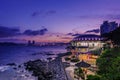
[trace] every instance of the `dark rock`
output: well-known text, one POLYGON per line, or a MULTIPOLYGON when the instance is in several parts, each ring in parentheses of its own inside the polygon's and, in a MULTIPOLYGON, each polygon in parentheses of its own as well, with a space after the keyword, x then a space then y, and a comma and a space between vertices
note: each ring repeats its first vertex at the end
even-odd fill
POLYGON ((9 63, 5 65, 13 66, 16 66, 16 64, 14 63, 9 63))

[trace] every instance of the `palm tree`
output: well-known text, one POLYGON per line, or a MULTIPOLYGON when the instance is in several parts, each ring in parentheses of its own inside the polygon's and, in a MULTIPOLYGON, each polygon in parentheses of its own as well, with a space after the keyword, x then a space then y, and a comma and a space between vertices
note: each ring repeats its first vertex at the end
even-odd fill
POLYGON ((77 68, 74 70, 74 74, 77 76, 78 80, 80 79, 80 78, 84 80, 85 78, 85 76, 83 70, 81 68, 77 68))

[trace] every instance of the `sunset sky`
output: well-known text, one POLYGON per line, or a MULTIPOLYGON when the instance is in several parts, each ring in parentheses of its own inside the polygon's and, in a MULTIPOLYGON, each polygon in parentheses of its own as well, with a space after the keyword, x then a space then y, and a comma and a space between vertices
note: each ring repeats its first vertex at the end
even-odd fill
POLYGON ((74 37, 73 35, 77 33, 83 33, 89 30, 98 30, 100 26, 100 24, 102 24, 104 20, 115 21, 119 23, 120 17, 120 0, 0 0, 0 41, 3 42, 24 42, 28 40, 34 40, 38 42, 67 42, 73 38, 74 37))

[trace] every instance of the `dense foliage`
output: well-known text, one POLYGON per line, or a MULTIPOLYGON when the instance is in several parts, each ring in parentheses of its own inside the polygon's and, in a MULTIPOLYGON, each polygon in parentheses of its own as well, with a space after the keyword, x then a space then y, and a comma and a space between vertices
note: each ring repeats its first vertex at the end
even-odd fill
POLYGON ((85 76, 82 69, 81 68, 77 68, 74 70, 74 74, 77 76, 73 76, 78 79, 82 78, 84 80, 85 78, 85 76))
POLYGON ((59 57, 68 56, 69 56, 73 53, 69 52, 64 53, 58 54, 59 57))
POLYGON ((99 56, 101 54, 101 50, 103 49, 99 48, 99 49, 89 51, 92 53, 90 54, 97 55, 99 56))
POLYGON ((88 75, 87 78, 87 80, 101 80, 101 77, 97 75, 88 75))
POLYGON ((79 62, 80 60, 76 58, 72 58, 71 61, 72 62, 79 62))
POLYGON ((112 49, 108 49, 104 51, 100 57, 100 58, 97 59, 97 64, 99 68, 99 71, 97 73, 105 80, 120 80, 120 48, 114 48, 112 49))
POLYGON ((67 57, 64 59, 67 61, 71 60, 71 58, 67 57))

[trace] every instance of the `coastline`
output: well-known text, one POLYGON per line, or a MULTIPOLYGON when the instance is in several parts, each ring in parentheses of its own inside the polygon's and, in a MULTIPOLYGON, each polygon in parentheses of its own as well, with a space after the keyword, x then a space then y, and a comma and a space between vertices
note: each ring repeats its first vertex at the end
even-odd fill
MULTIPOLYGON (((53 69, 54 67, 56 68, 56 65, 61 67, 58 67, 60 68, 59 70, 57 73, 61 73, 59 72, 61 69, 62 71, 61 74, 58 74, 53 76, 61 76, 62 73, 63 75, 64 74, 63 76, 65 77, 64 67, 62 62, 60 58, 61 57, 63 56, 65 51, 64 48, 65 47, 43 47, 45 48, 41 47, 40 48, 38 47, 39 48, 29 47, 31 48, 22 46, 18 47, 14 46, 8 46, 10 47, 5 48, 10 50, 9 51, 7 54, 10 54, 10 52, 13 56, 14 54, 19 56, 18 58, 14 56, 15 57, 9 57, 13 60, 9 60, 4 63, 3 61, 2 64, 1 63, 0 68, 3 68, 1 69, 0 70, 0 77, 3 77, 0 79, 5 80, 9 80, 7 79, 14 80, 14 79, 21 80, 38 80, 37 77, 38 76, 33 76, 33 75, 32 71, 26 70, 24 64, 25 63, 29 62, 31 59, 31 61, 35 61, 39 59, 43 62, 40 63, 44 62, 48 63, 49 68, 53 69), (14 48, 16 50, 18 51, 11 50, 14 48), (19 54, 16 53, 20 52, 19 53, 19 54), (45 56, 44 58, 42 57, 45 56), (29 59, 27 58, 30 57, 29 59), (50 62, 48 61, 51 60, 50 62), (24 57, 23 55, 24 53, 24 57), (52 57, 52 61, 51 59, 52 57), (19 61, 20 59, 20 63, 19 61), (42 55, 44 56, 41 56, 42 55), (14 60, 16 61, 13 61, 14 60), (7 76, 9 77, 6 77, 7 76)), ((51 80, 55 80, 66 80, 66 79, 57 79, 57 77, 56 78, 54 77, 55 78, 51 80)), ((5 54, 4 51, 6 50, 2 49, 4 50, 1 52, 5 54)), ((55 72, 57 70, 55 69, 54 69, 55 72)), ((58 68, 56 69, 58 70, 58 68)))
POLYGON ((32 77, 32 73, 26 70, 25 69, 24 65, 22 64, 20 65, 8 65, 0 66, 0 79, 3 80, 37 80, 37 78, 33 76, 32 77))
POLYGON ((47 58, 47 60, 39 59, 34 60, 30 61, 32 60, 22 63, 23 64, 9 63, 0 67, 0 75, 3 79, 4 77, 4 80, 12 79, 13 80, 15 79, 20 80, 68 80, 65 70, 65 68, 64 63, 63 63, 61 58, 65 55, 67 54, 61 53, 56 55, 58 56, 54 58, 52 57, 47 58), (40 72, 39 69, 44 70, 42 71, 46 71, 46 73, 47 77, 50 73, 50 77, 51 76, 53 77, 50 79, 39 79, 37 74, 36 76, 35 73, 32 71, 36 71, 35 70, 40 72), (36 63, 28 66, 39 67, 37 68, 32 69, 34 70, 29 70, 27 69, 25 64, 30 63, 28 62, 34 63, 36 63), (1 75, 9 76, 9 77, 5 79, 4 76, 1 75), (40 67, 43 66, 43 68, 40 67), (9 73, 10 72, 12 73, 9 73), (2 73, 4 74, 1 74, 2 73))
POLYGON ((57 57, 53 60, 51 59, 47 61, 43 61, 39 60, 29 61, 26 63, 25 62, 26 70, 31 71, 32 71, 34 76, 38 77, 38 80, 68 80, 66 73, 64 64, 63 63, 61 58, 63 57, 61 56, 65 56, 63 54, 59 54, 58 57, 57 57))

